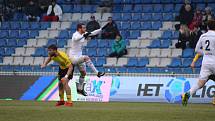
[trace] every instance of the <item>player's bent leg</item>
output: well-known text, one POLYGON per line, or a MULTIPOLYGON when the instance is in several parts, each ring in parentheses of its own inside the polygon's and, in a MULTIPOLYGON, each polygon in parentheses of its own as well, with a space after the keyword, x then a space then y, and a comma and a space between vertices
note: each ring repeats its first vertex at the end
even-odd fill
POLYGON ((87 55, 83 56, 84 60, 85 63, 86 61, 86 63, 93 71, 93 72, 97 74, 97 78, 98 76, 100 79, 100 77, 105 75, 105 72, 99 72, 94 65, 89 57, 90 56, 85 56, 87 55))
POLYGON ((65 104, 64 97, 64 90, 63 85, 60 81, 58 84, 59 89, 59 93, 60 101, 59 100, 56 104, 56 106, 60 106, 65 104))
POLYGON ((73 104, 71 98, 71 89, 68 84, 68 81, 63 80, 65 81, 61 80, 64 82, 62 82, 64 87, 65 93, 66 91, 67 101, 64 105, 67 106, 72 106, 73 104))
POLYGON ((77 85, 77 91, 78 93, 84 95, 82 96, 87 96, 87 94, 84 89, 85 83, 86 85, 85 80, 86 72, 83 68, 83 70, 80 70, 81 75, 80 75, 79 79, 79 83, 77 85))

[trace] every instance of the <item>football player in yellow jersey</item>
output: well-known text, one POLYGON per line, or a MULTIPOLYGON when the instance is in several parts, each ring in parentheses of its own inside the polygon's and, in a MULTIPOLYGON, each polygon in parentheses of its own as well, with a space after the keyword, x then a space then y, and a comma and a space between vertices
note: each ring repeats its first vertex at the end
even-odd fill
MULTIPOLYGON (((201 57, 201 54, 199 53, 197 53, 194 58, 190 66, 192 67, 190 68, 194 68, 195 66, 196 61, 201 57)), ((215 81, 215 75, 210 75, 209 78, 210 79, 214 81, 215 81)), ((215 97, 214 97, 212 102, 213 104, 214 106, 215 104, 215 97)))
POLYGON ((41 65, 41 68, 43 68, 47 66, 47 64, 53 60, 53 61, 58 63, 59 65, 59 70, 58 74, 59 84, 58 83, 59 88, 59 92, 60 102, 59 100, 56 104, 56 106, 66 105, 64 106, 72 106, 73 104, 71 98, 71 89, 68 84, 69 80, 73 78, 73 66, 71 61, 65 52, 57 50, 57 46, 55 45, 50 45, 48 48, 48 58, 49 59, 45 60, 44 64, 41 65), (64 91, 66 92, 67 100, 67 102, 64 101, 64 91))

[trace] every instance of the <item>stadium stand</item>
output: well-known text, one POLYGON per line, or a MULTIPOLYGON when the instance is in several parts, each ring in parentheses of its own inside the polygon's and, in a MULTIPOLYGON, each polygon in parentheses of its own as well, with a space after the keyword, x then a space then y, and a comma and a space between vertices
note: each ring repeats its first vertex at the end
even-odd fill
MULTIPOLYGON (((89 20, 92 14, 98 20, 102 26, 110 15, 116 22, 122 36, 126 41, 129 54, 119 59, 107 57, 111 50, 111 46, 114 40, 100 39, 94 39, 87 43, 83 53, 89 55, 93 60, 98 69, 102 69, 103 65, 105 67, 105 71, 113 73, 119 71, 123 73, 169 73, 173 72, 178 73, 193 73, 192 69, 188 67, 194 55, 194 50, 189 48, 184 50, 175 48, 174 46, 179 34, 173 27, 178 23, 174 21, 175 17, 178 13, 184 0, 113 0, 114 4, 112 11, 112 13, 96 13, 96 6, 98 6, 99 0, 93 5, 68 5, 68 1, 64 0, 58 0, 58 3, 63 7, 63 17, 61 22, 32 22, 18 21, 2 22, 0 28, 0 59, 1 71, 40 71, 53 72, 58 70, 57 65, 52 63, 51 66, 44 69, 40 69, 39 66, 44 60, 48 56, 46 50, 48 45, 55 44, 62 50, 68 53, 71 36, 74 31, 79 20, 85 23, 89 20)), ((203 9, 207 4, 202 0, 194 0, 193 5, 203 9)), ((194 73, 198 73, 201 65, 201 60, 199 60, 194 73)), ((213 1, 207 1, 213 3, 213 1)))

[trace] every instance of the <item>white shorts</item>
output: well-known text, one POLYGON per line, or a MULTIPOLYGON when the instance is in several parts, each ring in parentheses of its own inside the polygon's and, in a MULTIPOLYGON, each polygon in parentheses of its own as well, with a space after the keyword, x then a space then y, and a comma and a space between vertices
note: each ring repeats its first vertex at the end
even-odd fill
POLYGON ((84 61, 84 55, 79 55, 81 56, 74 56, 70 57, 70 61, 71 60, 73 65, 78 67, 78 70, 81 71, 86 71, 86 65, 84 61))
POLYGON ((199 80, 208 81, 210 75, 215 74, 215 65, 211 64, 205 64, 203 65, 202 65, 200 73, 199 80))

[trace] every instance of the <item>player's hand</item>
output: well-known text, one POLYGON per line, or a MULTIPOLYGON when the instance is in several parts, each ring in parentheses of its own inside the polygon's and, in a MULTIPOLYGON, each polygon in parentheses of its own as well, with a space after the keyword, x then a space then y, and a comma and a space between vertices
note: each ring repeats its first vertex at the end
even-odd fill
POLYGON ((192 67, 190 68, 194 68, 195 66, 195 62, 192 62, 190 66, 192 67))
POLYGON ((45 68, 46 66, 47 65, 43 64, 42 63, 41 68, 45 68))
POLYGON ((83 35, 85 38, 86 39, 91 33, 92 32, 88 32, 83 35))

